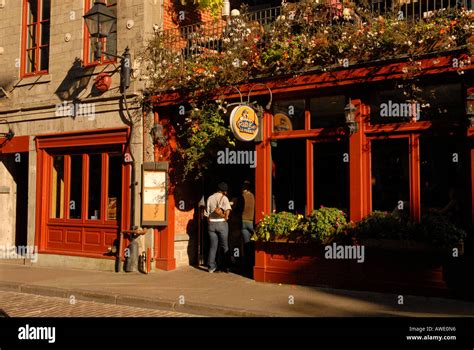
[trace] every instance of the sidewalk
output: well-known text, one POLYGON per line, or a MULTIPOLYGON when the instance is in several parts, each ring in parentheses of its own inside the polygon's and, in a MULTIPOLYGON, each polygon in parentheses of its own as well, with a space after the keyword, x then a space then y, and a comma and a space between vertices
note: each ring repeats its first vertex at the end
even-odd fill
POLYGON ((160 271, 147 275, 136 273, 120 273, 64 269, 41 268, 20 265, 0 264, 0 290, 69 298, 73 295, 76 300, 87 300, 115 304, 165 310, 170 310, 201 315, 218 316, 322 316, 326 317, 357 316, 474 316, 474 303, 459 300, 405 296, 403 305, 398 305, 398 295, 363 292, 299 286, 259 283, 235 274, 216 273, 212 274, 192 267, 187 267, 168 272, 160 271))

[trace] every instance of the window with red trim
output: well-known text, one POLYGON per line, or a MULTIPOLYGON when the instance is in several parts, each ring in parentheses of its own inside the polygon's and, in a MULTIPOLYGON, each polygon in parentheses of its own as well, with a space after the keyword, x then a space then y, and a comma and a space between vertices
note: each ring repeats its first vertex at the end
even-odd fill
MULTIPOLYGON (((90 38, 89 32, 87 27, 84 22, 84 65, 94 65, 102 63, 106 63, 115 62, 116 58, 112 55, 117 55, 117 27, 115 23, 108 37, 99 39, 102 43, 102 57, 96 57, 95 52, 96 42, 96 38, 90 38)), ((117 17, 117 0, 103 0, 107 5, 107 6, 117 17)), ((85 13, 91 9, 94 4, 94 0, 85 0, 85 13)))
POLYGON ((115 150, 98 150, 92 152, 78 151, 65 153, 59 152, 52 154, 51 170, 50 205, 50 222, 57 222, 58 220, 66 222, 98 223, 103 224, 119 222, 122 194, 122 180, 123 156, 115 150))
POLYGON ((26 76, 47 73, 49 68, 49 52, 50 30, 50 24, 51 0, 24 0, 23 5, 23 26, 22 59, 22 64, 21 75, 26 76))

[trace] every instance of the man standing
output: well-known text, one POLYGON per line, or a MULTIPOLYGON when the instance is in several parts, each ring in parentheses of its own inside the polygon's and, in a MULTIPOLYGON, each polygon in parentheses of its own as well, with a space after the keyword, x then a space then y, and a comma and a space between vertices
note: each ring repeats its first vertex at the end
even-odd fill
POLYGON ((255 202, 255 198, 253 194, 250 190, 251 189, 251 185, 249 181, 244 181, 242 189, 243 208, 242 215, 242 226, 241 231, 244 241, 244 267, 246 274, 251 275, 253 264, 253 256, 254 256, 252 240, 250 239, 253 234, 254 230, 253 222, 254 224, 255 202))
POLYGON ((229 230, 227 221, 231 210, 231 206, 227 197, 228 186, 224 181, 218 184, 218 191, 209 197, 207 203, 207 212, 209 224, 208 227, 208 231, 210 239, 210 246, 208 266, 210 274, 217 270, 216 259, 218 248, 221 247, 224 254, 223 268, 227 273, 228 269, 227 263, 229 247, 228 240, 229 230))

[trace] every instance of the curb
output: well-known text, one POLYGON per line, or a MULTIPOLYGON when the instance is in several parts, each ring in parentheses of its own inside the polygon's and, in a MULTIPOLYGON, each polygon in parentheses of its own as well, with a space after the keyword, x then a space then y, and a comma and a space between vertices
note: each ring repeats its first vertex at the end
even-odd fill
POLYGON ((216 317, 280 317, 284 316, 270 313, 263 313, 214 305, 195 303, 180 304, 175 301, 163 299, 156 299, 109 293, 103 293, 84 290, 78 290, 27 284, 16 282, 0 281, 0 291, 24 293, 50 297, 70 298, 73 297, 77 300, 98 302, 101 303, 161 310, 186 313, 203 316, 216 317))

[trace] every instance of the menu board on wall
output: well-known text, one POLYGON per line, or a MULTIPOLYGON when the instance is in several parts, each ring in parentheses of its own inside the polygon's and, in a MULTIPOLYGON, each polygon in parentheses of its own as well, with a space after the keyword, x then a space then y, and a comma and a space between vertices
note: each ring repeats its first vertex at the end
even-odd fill
POLYGON ((153 226, 167 226, 167 216, 168 212, 167 207, 168 168, 168 162, 157 162, 155 163, 144 163, 142 173, 142 226, 146 227, 153 226))

